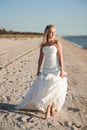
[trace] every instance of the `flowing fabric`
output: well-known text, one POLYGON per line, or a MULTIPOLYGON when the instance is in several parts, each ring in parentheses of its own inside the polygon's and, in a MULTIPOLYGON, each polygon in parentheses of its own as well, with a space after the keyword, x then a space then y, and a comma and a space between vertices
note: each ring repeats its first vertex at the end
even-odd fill
POLYGON ((23 100, 16 106, 16 109, 23 109, 36 110, 40 110, 44 112, 46 111, 47 107, 49 104, 53 104, 55 110, 56 110, 60 111, 65 101, 66 94, 67 90, 67 81, 66 72, 65 75, 62 79, 60 76, 60 70, 59 61, 57 53, 57 48, 53 45, 49 46, 47 46, 43 47, 43 52, 45 56, 45 58, 43 68, 43 72, 38 76, 36 78, 28 92, 25 96, 23 100))

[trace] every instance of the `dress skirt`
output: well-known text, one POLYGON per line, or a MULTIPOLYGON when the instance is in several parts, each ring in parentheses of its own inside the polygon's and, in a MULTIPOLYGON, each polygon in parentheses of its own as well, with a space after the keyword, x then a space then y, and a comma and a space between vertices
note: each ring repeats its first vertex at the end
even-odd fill
POLYGON ((53 105, 55 110, 60 111, 65 101, 66 94, 67 90, 67 79, 66 75, 62 78, 58 75, 60 75, 60 71, 59 71, 54 74, 55 73, 49 73, 47 74, 43 72, 37 76, 31 87, 28 92, 25 96, 23 100, 17 105, 16 106, 15 108, 18 109, 22 109, 35 110, 39 110, 45 112, 46 112, 47 107, 50 103, 51 104, 53 105))

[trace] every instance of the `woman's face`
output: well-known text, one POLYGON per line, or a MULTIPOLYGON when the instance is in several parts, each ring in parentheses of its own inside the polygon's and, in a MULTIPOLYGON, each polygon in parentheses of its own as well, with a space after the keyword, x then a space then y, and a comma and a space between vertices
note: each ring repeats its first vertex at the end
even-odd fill
POLYGON ((53 39, 55 37, 56 31, 54 27, 51 27, 48 32, 48 39, 53 39))

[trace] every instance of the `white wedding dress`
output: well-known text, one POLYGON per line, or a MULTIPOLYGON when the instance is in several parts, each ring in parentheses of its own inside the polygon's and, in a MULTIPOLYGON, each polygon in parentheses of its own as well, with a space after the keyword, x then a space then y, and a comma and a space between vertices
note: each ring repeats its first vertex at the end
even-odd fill
POLYGON ((65 75, 62 79, 60 76, 60 70, 58 58, 57 52, 57 48, 53 45, 49 46, 47 46, 43 47, 43 52, 45 56, 44 64, 43 67, 43 71, 40 75, 36 77, 36 79, 33 84, 24 98, 15 108, 18 109, 23 109, 36 110, 40 110, 44 112, 45 112, 47 107, 49 104, 53 104, 54 105, 54 109, 60 111, 64 103, 66 95, 67 87, 67 78, 65 73, 65 75))

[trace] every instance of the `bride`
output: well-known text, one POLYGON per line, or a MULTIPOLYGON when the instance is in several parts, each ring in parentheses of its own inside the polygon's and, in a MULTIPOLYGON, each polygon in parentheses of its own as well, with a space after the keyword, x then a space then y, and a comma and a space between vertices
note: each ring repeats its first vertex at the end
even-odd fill
POLYGON ((64 71, 63 65, 62 50, 61 43, 57 41, 55 37, 56 31, 56 29, 54 25, 47 25, 44 31, 43 39, 42 43, 40 47, 40 54, 38 64, 37 75, 36 79, 33 84, 24 98, 16 107, 16 109, 23 109, 36 110, 40 110, 44 112, 45 112, 45 118, 47 119, 51 117, 52 116, 54 116, 55 112, 56 111, 60 111, 65 101, 66 94, 67 88, 67 81, 66 74, 64 71), (43 72, 40 72, 40 69, 42 64, 43 58, 44 58, 43 72))

